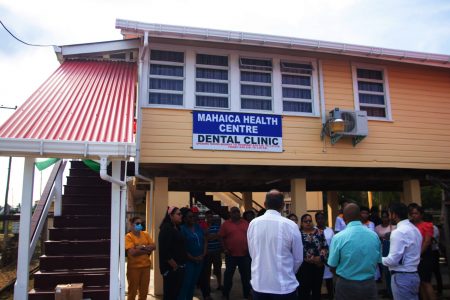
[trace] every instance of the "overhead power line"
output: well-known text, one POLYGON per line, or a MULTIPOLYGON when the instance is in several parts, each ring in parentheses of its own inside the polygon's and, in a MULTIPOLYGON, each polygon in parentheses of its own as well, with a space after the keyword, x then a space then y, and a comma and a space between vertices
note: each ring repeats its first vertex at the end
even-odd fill
POLYGON ((28 43, 15 36, 4 24, 0 19, 0 23, 2 26, 13 38, 22 43, 29 46, 42 47, 52 47, 56 45, 48 45, 34 44, 28 43))

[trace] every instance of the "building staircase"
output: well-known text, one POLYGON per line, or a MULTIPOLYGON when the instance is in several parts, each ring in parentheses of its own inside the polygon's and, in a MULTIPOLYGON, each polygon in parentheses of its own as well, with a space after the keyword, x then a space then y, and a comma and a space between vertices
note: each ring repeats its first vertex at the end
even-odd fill
POLYGON ((40 258, 39 271, 34 274, 34 287, 29 293, 29 300, 40 300, 55 299, 54 291, 57 284, 83 283, 83 299, 102 300, 109 299, 110 236, 111 192, 111 183, 102 180, 97 172, 90 169, 81 161, 72 161, 62 200, 62 216, 55 216, 53 227, 49 229, 49 240, 44 242, 44 254, 40 258))
POLYGON ((199 202, 203 205, 205 206, 214 213, 218 215, 222 218, 226 220, 229 219, 229 211, 228 206, 223 206, 220 201, 214 200, 214 196, 210 195, 208 195, 204 192, 191 192, 190 195, 192 201, 193 199, 192 203, 195 203, 195 201, 199 202))

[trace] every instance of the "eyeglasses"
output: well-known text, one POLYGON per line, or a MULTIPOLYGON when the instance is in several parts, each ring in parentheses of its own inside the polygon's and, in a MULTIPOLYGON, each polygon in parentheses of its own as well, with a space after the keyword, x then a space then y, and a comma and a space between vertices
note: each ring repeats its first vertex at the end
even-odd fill
POLYGON ((305 220, 302 222, 307 223, 312 223, 312 220, 305 220))

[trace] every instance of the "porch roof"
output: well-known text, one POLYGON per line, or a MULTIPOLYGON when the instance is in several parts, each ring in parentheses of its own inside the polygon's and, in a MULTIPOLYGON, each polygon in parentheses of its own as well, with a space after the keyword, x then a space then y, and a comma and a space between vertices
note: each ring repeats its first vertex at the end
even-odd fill
POLYGON ((0 155, 15 156, 77 157, 86 157, 97 158, 102 156, 115 157, 126 157, 135 155, 135 148, 133 128, 134 114, 134 106, 136 97, 137 67, 136 63, 124 62, 77 60, 72 61, 66 60, 26 101, 5 123, 0 126, 0 155))

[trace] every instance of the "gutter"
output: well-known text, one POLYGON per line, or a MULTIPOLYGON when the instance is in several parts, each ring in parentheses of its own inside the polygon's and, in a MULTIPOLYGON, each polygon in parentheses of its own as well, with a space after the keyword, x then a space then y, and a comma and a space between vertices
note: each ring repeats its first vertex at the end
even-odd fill
POLYGON ((135 156, 136 146, 134 143, 120 142, 98 142, 76 141, 47 140, 19 138, 0 138, 0 155, 5 156, 17 156, 21 157, 26 156, 36 156, 60 158, 65 158, 70 157, 75 158, 87 158, 98 159, 102 157, 107 157, 117 159, 125 159, 131 156, 135 156))
POLYGON ((270 47, 290 49, 355 56, 362 57, 411 63, 422 65, 432 65, 446 68, 450 68, 450 55, 391 49, 387 48, 365 46, 341 43, 307 39, 250 33, 183 26, 149 23, 145 23, 120 19, 116 19, 116 28, 121 29, 123 34, 129 33, 132 34, 147 32, 153 37, 187 40, 193 40, 236 44, 251 45, 262 47, 270 47))

